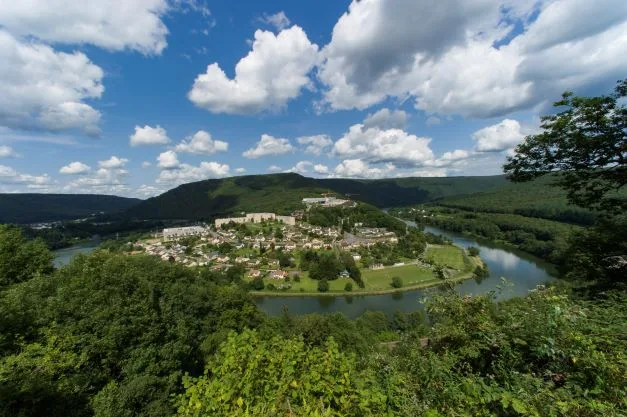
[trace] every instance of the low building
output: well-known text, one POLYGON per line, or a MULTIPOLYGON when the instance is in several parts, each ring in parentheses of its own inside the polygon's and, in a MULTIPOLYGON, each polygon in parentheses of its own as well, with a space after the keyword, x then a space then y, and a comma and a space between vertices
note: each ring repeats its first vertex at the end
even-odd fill
POLYGON ((271 270, 268 276, 268 277, 272 279, 280 279, 282 280, 289 276, 288 272, 280 270, 273 270, 272 272, 271 270))
POLYGON ((206 228, 199 226, 191 226, 189 227, 169 228, 163 229, 163 240, 167 241, 176 239, 191 236, 200 236, 206 232, 206 228))
POLYGON ((223 225, 231 223, 241 224, 246 223, 260 223, 264 221, 278 221, 288 225, 295 225, 296 221, 295 217, 291 216, 278 216, 274 213, 249 213, 242 217, 235 217, 216 219, 214 223, 217 230, 223 226, 223 225))

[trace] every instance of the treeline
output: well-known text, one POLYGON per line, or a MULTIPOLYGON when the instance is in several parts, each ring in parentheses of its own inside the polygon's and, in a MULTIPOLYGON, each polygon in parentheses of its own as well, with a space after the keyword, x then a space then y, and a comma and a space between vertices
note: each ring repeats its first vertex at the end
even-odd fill
POLYGON ((187 268, 147 256, 128 256, 100 251, 78 258, 60 270, 52 271, 51 257, 43 244, 25 241, 16 229, 1 227, 0 232, 0 269, 5 277, 0 290, 0 416, 87 416, 108 417, 317 415, 322 416, 398 416, 517 415, 596 416, 619 415, 626 394, 623 379, 626 362, 621 330, 627 318, 625 292, 607 291, 597 302, 578 298, 564 291, 550 290, 502 303, 494 303, 492 296, 470 297, 433 291, 422 312, 386 314, 370 312, 353 321, 340 314, 293 317, 287 310, 282 316, 271 318, 260 313, 243 288, 242 269, 223 272, 187 268))
POLYGON ((60 223, 46 229, 36 229, 26 226, 20 226, 24 235, 31 239, 41 238, 51 250, 61 249, 72 245, 81 240, 104 239, 115 237, 123 237, 127 240, 136 240, 141 236, 163 228, 166 223, 159 221, 112 220, 103 222, 85 221, 81 222, 73 221, 60 223))
POLYGON ((410 214, 406 211, 400 211, 399 214, 409 218, 418 224, 427 225, 433 225, 452 232, 463 233, 497 242, 503 242, 553 263, 559 263, 568 246, 569 236, 581 228, 563 223, 511 214, 485 213, 474 213, 443 207, 431 207, 427 213, 410 214))
POLYGON ((554 185, 557 176, 549 175, 527 183, 507 183, 497 189, 489 191, 454 197, 448 197, 433 203, 437 205, 469 211, 508 214, 517 214, 522 216, 539 218, 587 226, 593 224, 598 217, 598 213, 581 207, 569 204, 564 190, 554 185))
POLYGON ((343 230, 348 231, 353 230, 355 224, 359 223, 366 227, 374 227, 385 228, 400 235, 404 234, 407 226, 401 221, 374 207, 364 203, 360 203, 355 207, 313 207, 307 212, 306 219, 310 224, 325 227, 334 227, 342 226, 343 230))

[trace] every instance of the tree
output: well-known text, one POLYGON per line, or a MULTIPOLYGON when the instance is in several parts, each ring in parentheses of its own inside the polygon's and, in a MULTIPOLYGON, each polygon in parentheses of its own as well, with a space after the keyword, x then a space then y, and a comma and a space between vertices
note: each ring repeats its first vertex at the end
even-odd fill
POLYGON ((392 287, 397 288, 401 288, 403 285, 403 283, 400 277, 396 276, 395 275, 392 279, 391 283, 392 287))
POLYGON ((524 182, 554 172, 556 176, 555 184, 564 188, 571 203, 591 209, 613 211, 618 212, 627 208, 627 199, 619 193, 627 183, 627 108, 619 102, 627 96, 627 79, 617 83, 614 94, 606 96, 592 97, 578 97, 569 92, 564 93, 561 100, 555 103, 554 107, 565 107, 563 111, 542 117, 541 133, 526 137, 523 143, 517 146, 514 155, 509 158, 503 168, 508 178, 516 182, 524 182))
POLYGON ((265 286, 263 280, 264 279, 258 278, 252 280, 252 288, 255 290, 259 291, 263 290, 265 286))
POLYGON ((349 282, 345 284, 344 290, 348 292, 351 292, 353 288, 353 286, 351 282, 349 282))
POLYGON ((0 225, 0 290, 9 285, 25 281, 38 274, 47 274, 52 272, 53 268, 53 257, 43 241, 39 239, 29 241, 25 239, 20 230, 16 227, 4 225, 0 225))
POLYGON ((318 283, 318 291, 321 292, 328 292, 329 288, 329 285, 327 280, 320 280, 318 283))
POLYGON ((215 416, 338 416, 354 417, 386 415, 386 396, 373 374, 359 365, 355 355, 343 352, 331 337, 320 346, 312 346, 305 342, 302 336, 290 339, 274 337, 266 341, 253 331, 246 330, 240 335, 230 334, 227 342, 222 345, 218 354, 210 359, 205 375, 197 378, 183 377, 183 384, 186 390, 178 399, 178 417, 215 416))
POLYGON ((472 246, 467 248, 469 256, 479 256, 480 252, 480 249, 476 247, 472 247, 472 246))

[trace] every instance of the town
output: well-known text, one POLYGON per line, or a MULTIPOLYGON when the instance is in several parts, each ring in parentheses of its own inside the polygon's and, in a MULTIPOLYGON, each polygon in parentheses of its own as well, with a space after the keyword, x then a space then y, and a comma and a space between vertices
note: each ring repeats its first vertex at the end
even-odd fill
POLYGON ((379 290, 415 285, 422 282, 437 282, 438 269, 452 277, 468 270, 468 263, 462 250, 456 247, 432 245, 427 256, 424 241, 410 239, 406 228, 395 231, 362 221, 350 222, 350 211, 358 207, 358 203, 333 197, 303 198, 303 209, 288 215, 278 215, 274 213, 244 213, 239 217, 218 218, 211 224, 167 228, 153 238, 138 241, 133 246, 133 252, 157 256, 163 260, 191 267, 205 267, 215 271, 226 271, 232 268, 239 268, 254 290, 284 291, 297 288, 299 292, 353 291, 353 284, 362 289, 365 285, 362 276, 377 285, 369 287, 379 290), (345 210, 337 225, 323 225, 316 224, 315 215, 330 210, 345 210), (320 281, 331 282, 327 290, 320 281), (324 272, 315 269, 324 264, 324 272), (450 263, 451 256, 456 260, 450 263))

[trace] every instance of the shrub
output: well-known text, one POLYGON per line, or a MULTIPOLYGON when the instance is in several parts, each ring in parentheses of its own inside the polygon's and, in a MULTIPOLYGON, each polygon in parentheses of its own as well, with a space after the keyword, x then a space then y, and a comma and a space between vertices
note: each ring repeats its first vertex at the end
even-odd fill
POLYGON ((352 283, 350 282, 349 282, 345 284, 344 290, 348 292, 352 291, 353 287, 352 283))
POLYGON ((318 291, 321 292, 326 292, 329 290, 329 286, 328 281, 324 280, 322 280, 318 282, 318 291))
POLYGON ((476 247, 468 247, 467 250, 469 255, 472 256, 479 256, 480 252, 480 249, 476 247))
POLYGON ((253 289, 258 291, 263 290, 265 286, 263 280, 259 278, 252 280, 252 285, 253 289))
POLYGON ((400 277, 396 276, 394 278, 393 276, 391 283, 392 287, 397 288, 401 288, 403 285, 403 283, 400 277))

